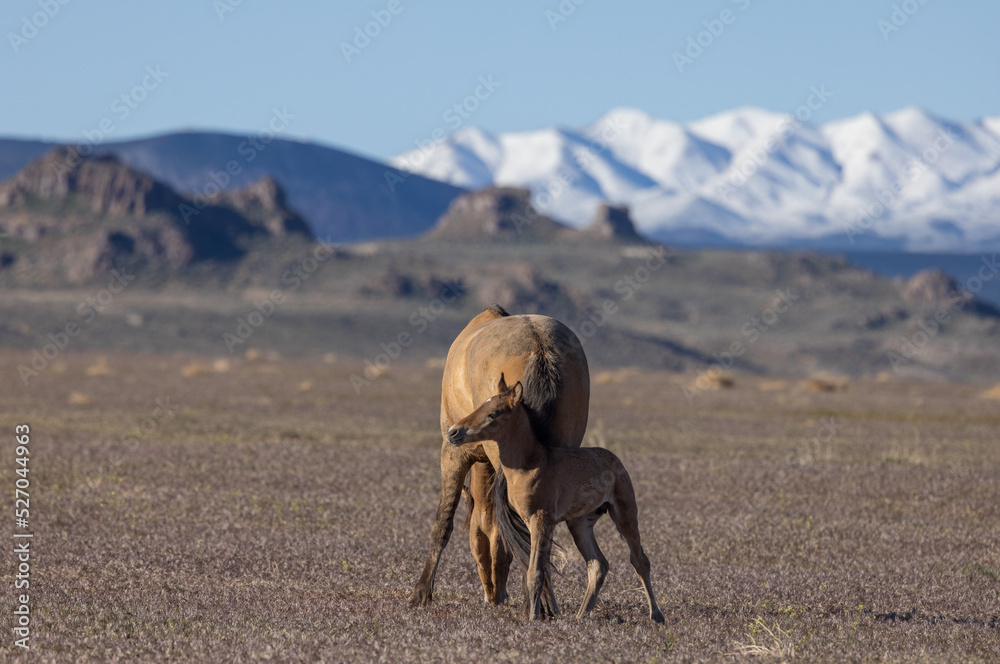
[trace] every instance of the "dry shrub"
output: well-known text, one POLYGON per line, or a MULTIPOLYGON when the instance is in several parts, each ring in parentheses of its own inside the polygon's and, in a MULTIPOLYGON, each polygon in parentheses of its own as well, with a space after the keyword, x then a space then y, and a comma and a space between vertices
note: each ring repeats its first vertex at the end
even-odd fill
POLYGON ((312 381, 308 380, 303 380, 298 386, 298 390, 301 392, 306 392, 311 390, 313 386, 312 381))
POLYGON ((748 634, 749 643, 737 645, 737 654, 748 656, 761 656, 785 661, 795 656, 794 636, 776 623, 772 628, 765 624, 762 618, 758 617, 750 626, 748 634))
POLYGON ((591 382, 595 385, 605 385, 621 383, 622 379, 617 372, 609 371, 602 371, 594 375, 591 382))
POLYGON ((825 372, 820 372, 812 376, 802 383, 802 390, 810 392, 839 392, 846 391, 849 385, 850 381, 848 377, 837 374, 825 372))
POLYGON ((982 396, 983 398, 992 399, 1000 399, 1000 384, 997 384, 983 393, 982 396))
POLYGON ((321 359, 324 363, 328 364, 332 364, 336 363, 337 359, 337 354, 330 352, 326 352, 328 353, 323 354, 321 359))
POLYGON ((90 405, 93 401, 92 397, 87 394, 78 391, 74 391, 69 394, 67 402, 71 405, 79 405, 81 406, 90 405))
POLYGON ((444 369, 446 362, 446 358, 442 357, 432 357, 427 360, 425 364, 427 368, 434 369, 444 369))
POLYGON ((608 370, 599 372, 593 376, 592 381, 594 385, 606 385, 623 383, 629 378, 638 374, 639 370, 634 367, 626 367, 614 371, 608 370))
POLYGON ((585 447, 596 447, 607 448, 607 437, 604 425, 602 420, 596 420, 587 430, 582 446, 585 447))
POLYGON ((231 364, 229 360, 225 358, 219 358, 214 360, 211 367, 213 372, 218 373, 225 373, 229 372, 231 368, 231 364))
POLYGON ((245 358, 249 361, 258 361, 261 357, 261 353, 256 349, 248 349, 245 353, 245 358))
POLYGON ((186 378, 191 378, 203 375, 209 371, 207 367, 200 363, 195 362, 184 366, 181 370, 181 375, 186 378))
POLYGON ((758 389, 765 392, 778 391, 782 391, 788 389, 788 382, 784 380, 763 380, 758 385, 758 389))
POLYGON ((89 377, 99 377, 111 375, 111 371, 106 357, 99 357, 97 362, 86 369, 86 375, 89 377))
POLYGON ((882 460, 887 463, 907 465, 908 466, 932 466, 938 463, 938 456, 935 450, 927 450, 919 448, 916 444, 910 445, 897 441, 890 444, 887 449, 882 455, 882 460))
POLYGON ((718 371, 718 372, 707 371, 700 374, 692 383, 692 388, 702 391, 711 390, 726 389, 734 387, 735 382, 731 374, 727 372, 718 371))

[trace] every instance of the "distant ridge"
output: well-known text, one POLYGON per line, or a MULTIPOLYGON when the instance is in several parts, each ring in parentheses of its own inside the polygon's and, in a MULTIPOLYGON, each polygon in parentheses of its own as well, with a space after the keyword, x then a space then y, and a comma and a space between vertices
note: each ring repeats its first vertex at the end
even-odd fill
POLYGON ((395 164, 419 163, 418 173, 465 187, 509 186, 529 189, 540 212, 576 228, 586 224, 600 204, 628 204, 639 232, 656 240, 685 245, 754 246, 842 251, 859 250, 967 252, 1000 250, 1000 117, 957 123, 914 107, 879 115, 869 113, 820 125, 804 123, 792 116, 754 108, 739 108, 686 124, 657 119, 638 109, 614 109, 588 126, 496 134, 465 126, 417 160, 411 152, 390 160, 395 164))
MULTIPOLYGON (((586 126, 497 134, 466 126, 419 156, 407 152, 384 164, 321 145, 276 138, 251 150, 247 136, 208 132, 184 132, 96 146, 184 194, 216 195, 218 189, 242 188, 270 175, 285 185, 290 205, 301 212, 317 236, 335 243, 416 236, 429 231, 457 197, 469 189, 497 186, 529 189, 535 208, 552 220, 578 229, 592 220, 600 204, 627 205, 637 231, 652 240, 683 246, 800 248, 827 251, 888 251, 970 253, 1000 250, 1000 117, 957 123, 915 107, 878 115, 868 113, 820 125, 799 122, 794 116, 743 107, 684 124, 657 119, 640 110, 619 107, 586 126)), ((56 143, 0 138, 0 179, 10 177, 56 143)))
MULTIPOLYGON (((386 176, 395 171, 384 164, 323 145, 277 138, 257 148, 244 135, 210 132, 179 132, 135 140, 104 143, 96 146, 95 152, 113 154, 123 162, 146 173, 182 194, 211 196, 219 190, 246 187, 266 177, 272 177, 283 184, 289 205, 301 213, 316 236, 330 242, 350 242, 395 237, 413 237, 428 230, 463 189, 415 174, 390 187, 386 176)), ((0 138, 0 181, 10 178, 36 158, 60 145, 55 142, 0 138)))

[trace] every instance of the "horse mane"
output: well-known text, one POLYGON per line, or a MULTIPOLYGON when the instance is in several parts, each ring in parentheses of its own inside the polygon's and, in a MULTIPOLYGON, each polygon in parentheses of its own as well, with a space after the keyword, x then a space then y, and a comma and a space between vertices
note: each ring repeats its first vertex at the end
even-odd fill
POLYGON ((510 315, 500 304, 496 303, 491 303, 482 310, 481 314, 489 311, 490 312, 495 314, 499 317, 509 317, 510 315))

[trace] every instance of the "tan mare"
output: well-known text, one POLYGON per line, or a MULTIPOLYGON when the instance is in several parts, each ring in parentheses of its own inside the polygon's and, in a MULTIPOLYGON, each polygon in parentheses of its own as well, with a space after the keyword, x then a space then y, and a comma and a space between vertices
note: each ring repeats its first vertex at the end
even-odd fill
MULTIPOLYGON (((544 585, 554 529, 559 522, 566 522, 578 549, 586 561, 588 572, 588 589, 576 617, 581 618, 593 608, 608 570, 608 563, 594 537, 593 526, 607 512, 630 549, 630 561, 641 581, 647 598, 650 618, 657 623, 665 620, 656 602, 650 582, 650 563, 641 546, 638 524, 638 513, 633 486, 627 471, 616 455, 604 448, 546 449, 534 435, 523 403, 524 391, 520 382, 508 389, 502 373, 495 393, 468 416, 451 427, 446 437, 449 443, 460 447, 491 439, 498 444, 502 474, 496 481, 495 499, 504 543, 527 570, 525 611, 528 617, 541 618, 544 585), (508 503, 523 523, 505 517, 508 503)), ((552 595, 548 600, 556 613, 555 599, 552 595)), ((550 583, 544 591, 551 594, 550 583)))
MULTIPOLYGON (((491 305, 473 319, 458 336, 449 350, 443 375, 440 423, 443 438, 452 426, 495 392, 495 377, 502 373, 523 384, 524 409, 531 428, 546 445, 569 448, 579 447, 587 425, 590 389, 588 364, 578 339, 568 327, 549 317, 537 315, 510 315, 498 305, 491 305)), ((410 596, 411 606, 425 605, 431 602, 435 575, 441 554, 452 533, 454 516, 467 474, 471 474, 469 485, 470 511, 470 543, 488 604, 499 604, 506 599, 510 554, 504 550, 496 519, 491 490, 494 474, 500 463, 496 443, 484 440, 458 448, 443 439, 441 453, 441 496, 431 534, 431 547, 423 570, 410 596)))

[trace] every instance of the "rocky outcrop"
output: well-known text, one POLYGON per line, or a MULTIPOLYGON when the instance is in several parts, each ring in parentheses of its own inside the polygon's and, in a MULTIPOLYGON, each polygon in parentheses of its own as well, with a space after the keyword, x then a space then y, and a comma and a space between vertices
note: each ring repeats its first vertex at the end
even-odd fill
POLYGON ((582 230, 582 234, 592 238, 629 243, 645 243, 646 241, 636 230, 630 216, 628 206, 618 206, 601 203, 592 222, 582 230))
POLYGON ((26 204, 36 200, 50 201, 66 199, 71 196, 93 214, 103 216, 146 215, 158 210, 175 209, 182 203, 182 198, 168 187, 150 177, 125 165, 109 154, 83 158, 74 148, 60 147, 31 163, 10 180, 0 185, 0 207, 9 207, 26 204))
POLYGON ((961 287, 957 281, 947 274, 937 269, 927 269, 917 273, 903 284, 901 294, 904 301, 918 307, 933 305, 943 306, 953 309, 961 309, 979 316, 991 318, 1000 318, 1000 309, 987 302, 978 299, 970 292, 961 287))
POLYGON ((470 276, 470 282, 474 285, 479 302, 484 306, 491 303, 496 303, 509 310, 524 313, 546 313, 550 315, 567 315, 578 310, 586 300, 562 284, 547 277, 535 266, 529 263, 517 261, 503 264, 501 269, 494 267, 470 276))
POLYGON ((502 187, 491 187, 462 195, 455 200, 430 232, 429 236, 438 238, 468 240, 526 240, 551 239, 568 229, 538 211, 531 205, 531 192, 525 189, 502 187))
POLYGON ((948 299, 949 294, 954 295, 958 292, 958 284, 952 277, 937 269, 927 269, 917 273, 907 281, 903 286, 901 294, 905 302, 918 305, 944 302, 948 299))
POLYGON ((108 155, 84 157, 71 148, 59 148, 36 160, 0 187, 0 231, 34 244, 32 263, 38 271, 57 271, 70 283, 82 283, 122 264, 154 263, 173 270, 201 260, 232 260, 244 255, 250 238, 296 234, 311 239, 312 235, 303 218, 286 206, 283 192, 275 180, 263 180, 244 190, 225 192, 206 202, 189 199, 164 184, 108 155))
POLYGON ((429 298, 446 297, 450 301, 463 295, 465 291, 463 280, 459 278, 445 279, 433 274, 411 274, 401 273, 391 267, 388 270, 362 286, 358 292, 362 295, 374 295, 386 297, 414 297, 429 298))
POLYGON ((213 204, 227 206, 262 224, 269 234, 276 236, 282 236, 294 233, 310 235, 311 231, 304 218, 288 206, 285 193, 280 184, 273 177, 266 177, 244 188, 223 191, 208 200, 213 204))
POLYGON ((574 240, 631 243, 649 243, 636 230, 626 206, 600 205, 592 222, 582 230, 569 228, 538 212, 531 203, 531 192, 526 189, 507 187, 490 187, 462 195, 456 199, 427 236, 431 238, 441 238, 464 241, 481 241, 500 240, 529 241, 574 240))

